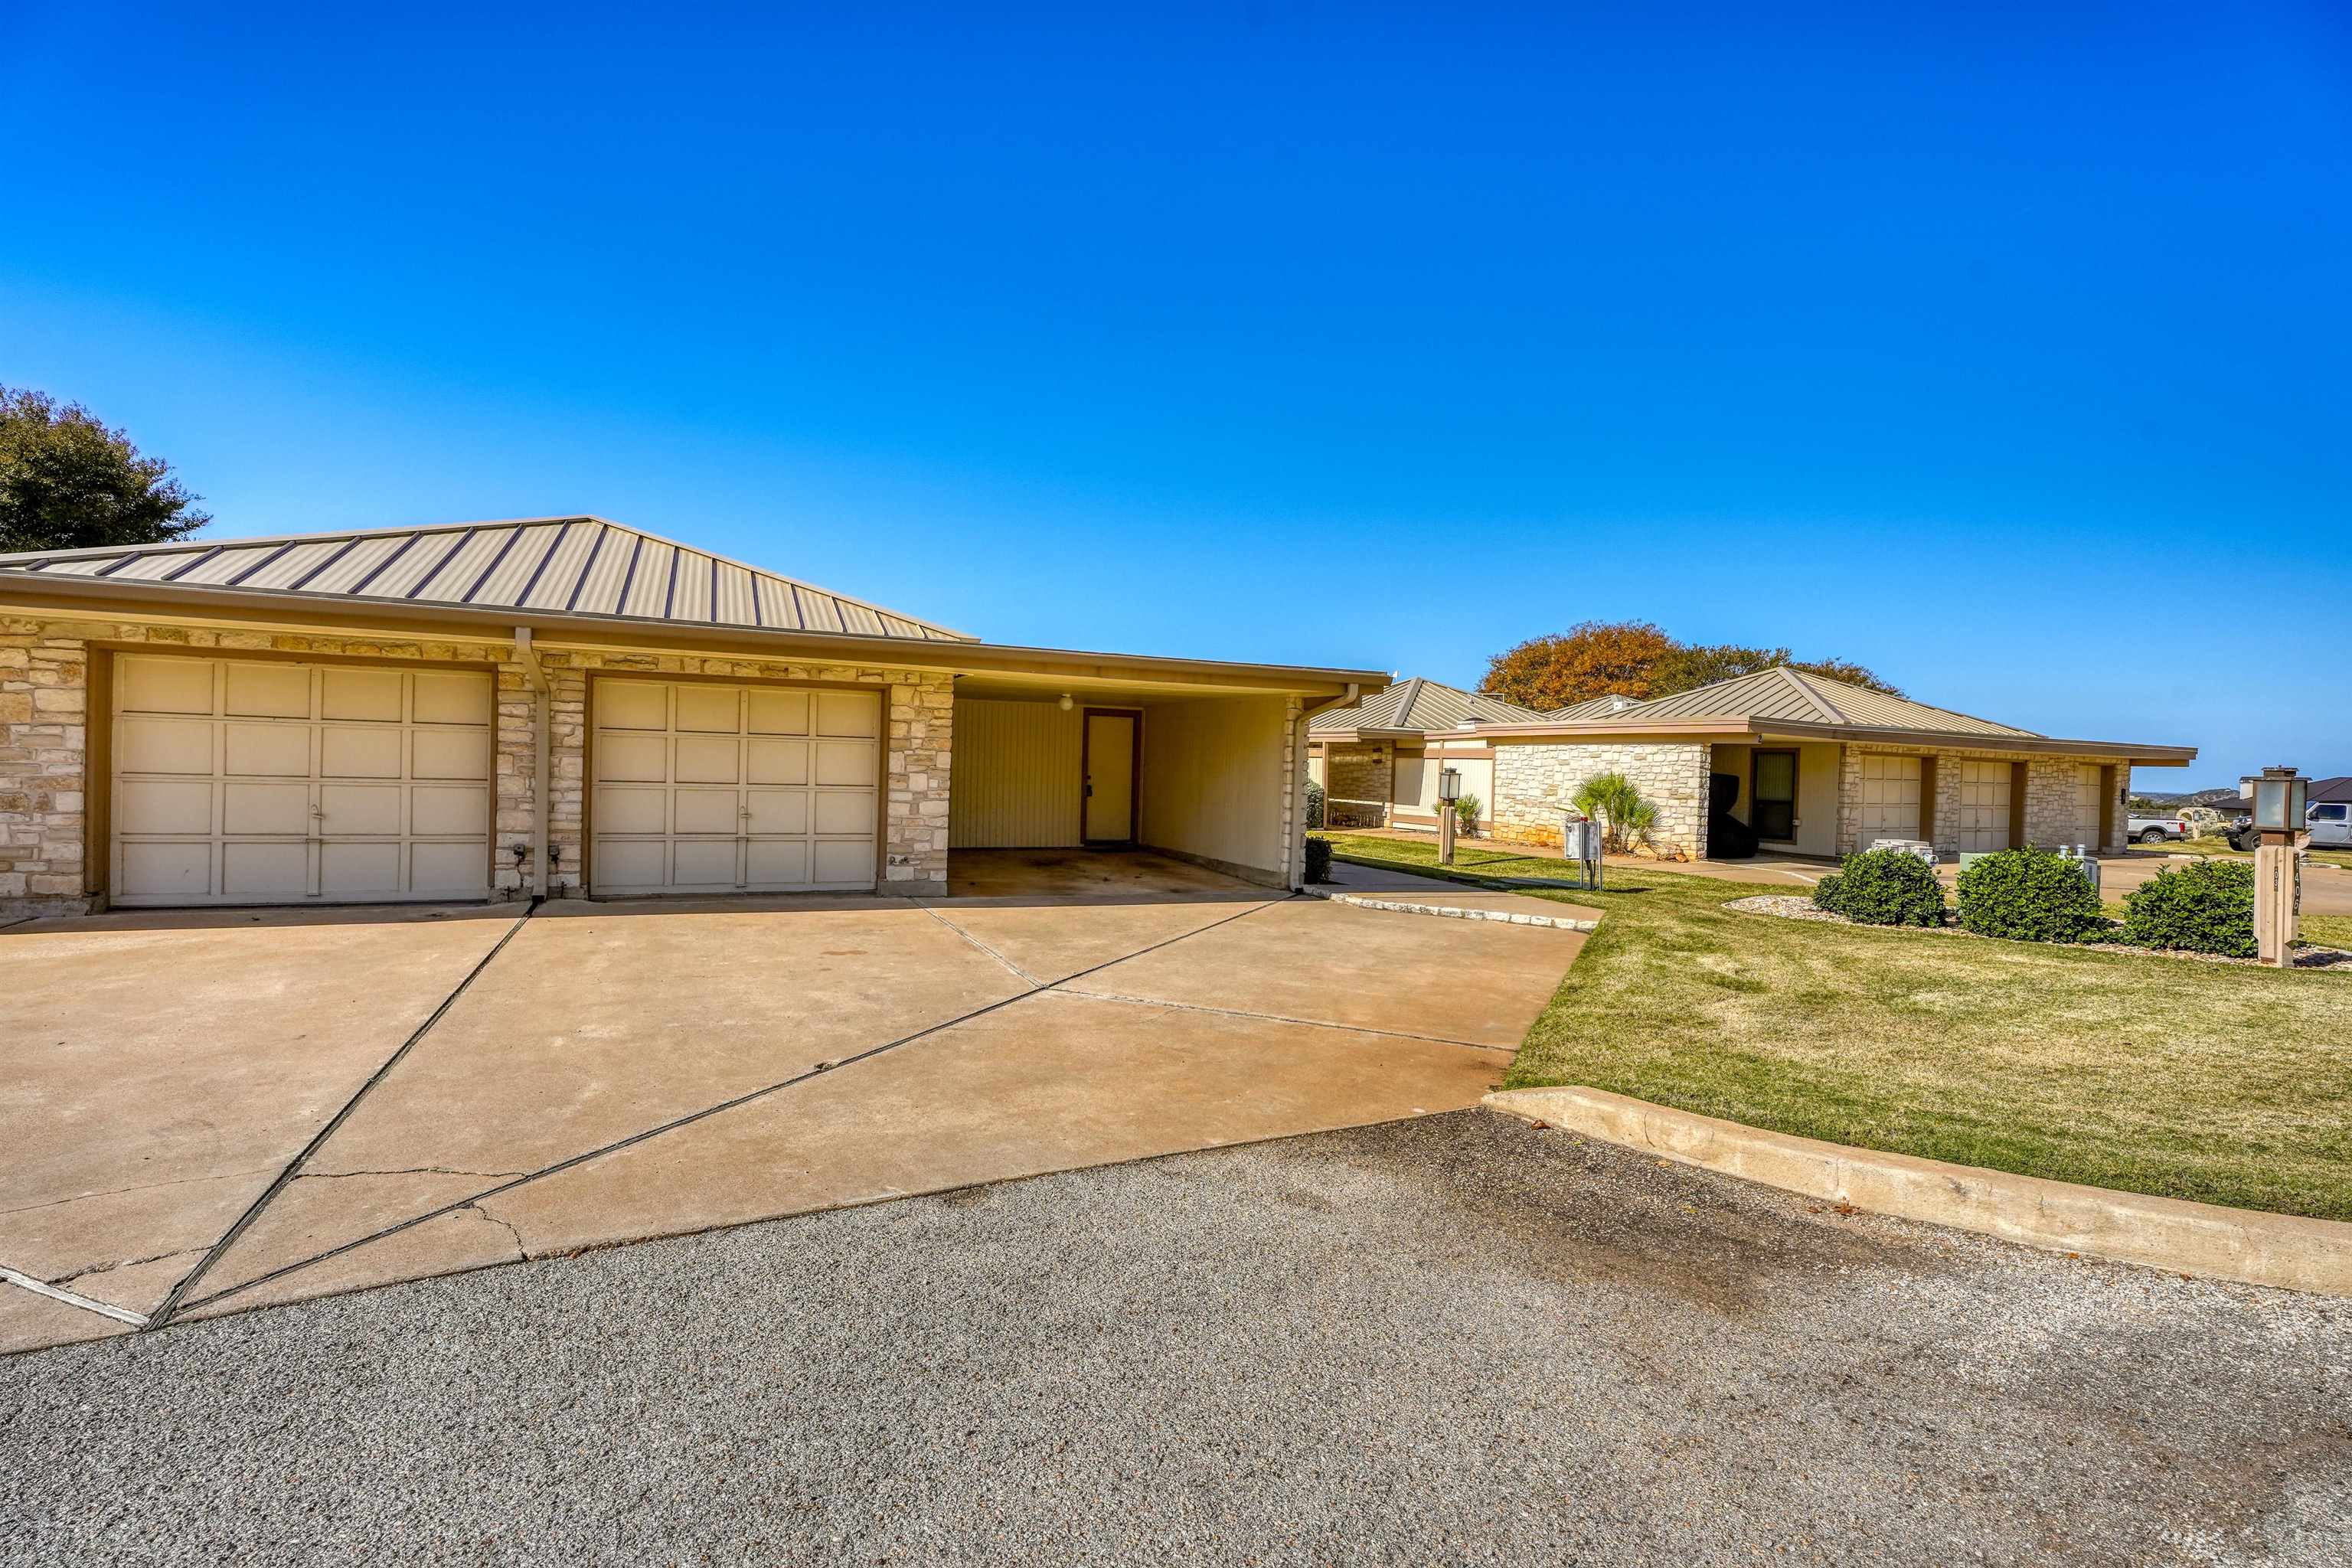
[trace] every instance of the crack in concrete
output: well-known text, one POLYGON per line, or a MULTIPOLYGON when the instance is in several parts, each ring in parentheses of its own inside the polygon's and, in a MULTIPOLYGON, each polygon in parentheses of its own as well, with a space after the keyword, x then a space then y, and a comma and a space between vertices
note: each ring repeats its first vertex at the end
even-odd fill
POLYGON ((528 1261, 530 1256, 520 1232, 514 1225, 493 1214, 475 1200, 459 1205, 460 1211, 471 1211, 484 1220, 506 1230, 516 1247, 518 1261, 528 1261))
POLYGON ((175 1179, 170 1181, 137 1184, 0 1210, 0 1217, 55 1206, 135 1192, 213 1181, 225 1181, 267 1173, 268 1167, 250 1170, 175 1179))
POLYGON ((501 1179, 523 1175, 529 1173, 515 1171, 478 1171, 429 1165, 411 1168, 336 1171, 303 1171, 297 1180, 337 1180, 355 1177, 393 1176, 414 1174, 445 1174, 488 1179, 501 1179))
POLYGON ((109 1272, 175 1258, 196 1255, 207 1250, 204 1246, 173 1250, 115 1262, 95 1264, 73 1272, 51 1278, 47 1282, 53 1285, 63 1286, 95 1274, 109 1272))

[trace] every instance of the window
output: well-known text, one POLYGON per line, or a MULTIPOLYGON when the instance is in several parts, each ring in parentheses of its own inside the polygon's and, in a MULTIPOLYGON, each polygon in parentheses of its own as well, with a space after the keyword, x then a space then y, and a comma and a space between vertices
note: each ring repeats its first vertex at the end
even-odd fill
POLYGON ((1753 827, 1761 839, 1785 842, 1794 839, 1797 814, 1798 752, 1791 751, 1759 751, 1753 753, 1753 777, 1751 784, 1753 827))
POLYGON ((2352 806, 2345 803, 2314 803, 2307 812, 2307 822, 2345 822, 2352 813, 2352 806))

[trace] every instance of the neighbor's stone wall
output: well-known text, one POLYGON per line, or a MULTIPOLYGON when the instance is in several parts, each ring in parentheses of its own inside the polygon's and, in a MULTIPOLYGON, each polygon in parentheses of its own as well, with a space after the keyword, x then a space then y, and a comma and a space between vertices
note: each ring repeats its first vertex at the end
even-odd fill
MULTIPOLYGON (((537 698, 524 667, 506 656, 506 645, 287 634, 15 615, 0 616, 0 918, 85 913, 99 906, 86 854, 89 795, 107 782, 88 778, 90 644, 144 645, 163 653, 258 650, 478 666, 495 678, 493 844, 529 846, 533 827, 537 698)), ((588 672, 596 669, 867 685, 885 692, 884 741, 887 767, 882 810, 883 887, 897 892, 944 894, 952 750, 952 679, 946 674, 864 666, 815 665, 685 655, 593 653, 542 646, 539 653, 551 687, 550 827, 557 897, 581 891, 588 672)), ((529 879, 509 853, 494 855, 494 887, 502 897, 520 897, 529 879)))
MULTIPOLYGON (((2084 766, 2114 769, 2115 788, 2121 789, 2128 776, 2127 767, 2110 759, 2031 754, 1990 749, 1951 749, 1925 752, 1898 747, 1848 744, 1841 760, 1837 844, 1841 856, 1858 851, 1863 753, 1871 752, 1936 757, 1932 843, 1941 858, 1959 854, 1960 761, 1978 760, 2026 764, 2024 831, 2027 844, 2045 847, 2092 842, 2096 836, 2096 816, 2079 822, 2078 770, 2084 766)), ((2106 844, 2091 844, 2095 853, 2119 853, 2128 846, 2126 808, 2118 801, 2111 812, 2112 827, 2106 844)))
POLYGON ((1326 747, 1325 787, 1327 792, 1326 822, 1330 828, 1390 826, 1394 775, 1394 742, 1380 742, 1346 744, 1332 743, 1326 747))
POLYGON ((1489 814, 1492 836, 1501 841, 1552 846, 1562 843, 1561 815, 1585 780, 1607 772, 1622 773, 1657 812, 1657 819, 1640 850, 1665 858, 1699 858, 1706 854, 1706 805, 1711 748, 1706 742, 1586 743, 1496 740, 1493 795, 1489 814))

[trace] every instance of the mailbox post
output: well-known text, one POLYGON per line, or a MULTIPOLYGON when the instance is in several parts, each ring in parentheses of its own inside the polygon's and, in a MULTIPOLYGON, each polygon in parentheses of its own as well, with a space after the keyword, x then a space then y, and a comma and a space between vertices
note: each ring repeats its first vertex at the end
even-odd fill
POLYGON ((1461 795, 1461 775, 1458 768, 1445 767, 1440 770, 1438 794, 1439 814, 1439 864, 1449 867, 1454 862, 1455 804, 1461 795))
POLYGON ((2259 963, 2272 967, 2286 964, 2288 950, 2299 933, 2300 847, 2305 834, 2308 782, 2291 766, 2267 767, 2262 774, 2248 779, 2252 798, 2252 822, 2261 837, 2256 850, 2254 921, 2259 963))

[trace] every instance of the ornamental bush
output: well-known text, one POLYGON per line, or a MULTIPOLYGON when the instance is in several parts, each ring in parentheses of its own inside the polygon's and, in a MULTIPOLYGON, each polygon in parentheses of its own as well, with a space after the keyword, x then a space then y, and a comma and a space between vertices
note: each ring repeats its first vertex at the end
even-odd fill
POLYGON ((1571 805, 1585 816, 1602 820, 1607 849, 1612 853, 1629 853, 1646 837, 1656 818, 1656 808, 1642 797, 1633 784, 1622 773, 1612 771, 1586 779, 1571 797, 1571 805))
POLYGON ((2247 957, 2255 955, 2253 867, 2246 862, 2207 858, 2179 867, 2168 867, 2127 895, 2121 940, 2132 944, 2247 957))
POLYGON ((2020 941, 2074 942, 2105 925, 2100 898, 2075 861, 2049 851, 2027 847, 1981 856, 1964 868, 1958 880, 1958 921, 1963 929, 1983 935, 2020 941))
POLYGON ((1326 808, 1327 792, 1321 784, 1310 778, 1307 784, 1306 826, 1311 830, 1321 830, 1326 825, 1326 808))
POLYGON ((1310 885, 1329 882, 1333 847, 1330 838, 1310 833, 1305 840, 1306 879, 1310 885))
POLYGON ((1933 868, 1915 853, 1892 848, 1873 850, 1847 857, 1840 873, 1826 877, 1816 886, 1812 900, 1818 907, 1839 913, 1858 924, 1941 926, 1946 913, 1943 888, 1933 868))

